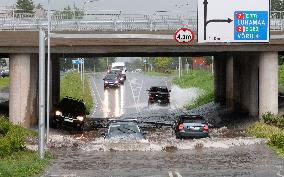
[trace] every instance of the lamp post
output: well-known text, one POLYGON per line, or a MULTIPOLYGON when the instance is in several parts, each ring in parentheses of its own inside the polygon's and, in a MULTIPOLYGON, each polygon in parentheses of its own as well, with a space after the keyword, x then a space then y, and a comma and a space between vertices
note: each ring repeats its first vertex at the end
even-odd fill
POLYGON ((86 15, 85 10, 85 5, 88 3, 98 1, 100 0, 89 0, 84 2, 82 10, 83 10, 84 16, 86 15))
POLYGON ((50 5, 50 0, 48 0, 48 34, 47 38, 48 42, 47 41, 48 45, 47 66, 47 98, 46 103, 47 103, 46 107, 47 121, 46 119, 47 124, 46 137, 46 142, 48 142, 49 136, 49 128, 50 122, 49 124, 50 108, 50 72, 51 74, 50 69, 50 34, 51 22, 50 5))

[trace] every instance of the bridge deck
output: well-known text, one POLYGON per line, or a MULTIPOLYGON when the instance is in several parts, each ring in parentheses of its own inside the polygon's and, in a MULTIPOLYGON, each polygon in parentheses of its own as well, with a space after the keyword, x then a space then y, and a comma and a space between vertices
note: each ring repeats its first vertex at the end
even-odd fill
MULTIPOLYGON (((179 44, 173 39, 51 39, 51 53, 95 53, 99 54, 110 53, 166 53, 181 53, 204 52, 238 51, 284 51, 284 38, 281 39, 274 39, 269 42, 271 43, 212 43, 200 44, 195 41, 186 45, 179 44)), ((38 53, 38 32, 32 31, 2 31, 0 34, 0 53, 38 53)), ((111 34, 158 34, 171 35, 175 32, 173 31, 141 32, 138 31, 134 32, 111 32, 111 34)), ((271 32, 271 36, 278 35, 284 35, 284 32, 271 32)), ((110 34, 106 32, 96 32, 96 34, 110 34)), ((95 32, 84 32, 84 34, 92 34, 95 32)), ((68 32, 74 34, 75 32, 68 32)), ((76 32, 82 34, 82 32, 76 32)))

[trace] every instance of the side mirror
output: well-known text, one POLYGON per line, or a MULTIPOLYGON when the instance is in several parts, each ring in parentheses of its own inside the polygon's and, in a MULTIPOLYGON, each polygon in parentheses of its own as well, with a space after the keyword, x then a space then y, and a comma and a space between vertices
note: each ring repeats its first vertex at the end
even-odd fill
POLYGON ((168 91, 171 92, 171 90, 168 91))
POLYGON ((142 133, 143 135, 147 135, 149 133, 147 131, 143 131, 142 133))
POLYGON ((127 70, 124 71, 127 72, 127 70))
POLYGON ((107 133, 103 132, 102 131, 101 136, 105 136, 104 137, 107 135, 105 134, 107 133))
POLYGON ((102 79, 105 80, 105 78, 102 79))

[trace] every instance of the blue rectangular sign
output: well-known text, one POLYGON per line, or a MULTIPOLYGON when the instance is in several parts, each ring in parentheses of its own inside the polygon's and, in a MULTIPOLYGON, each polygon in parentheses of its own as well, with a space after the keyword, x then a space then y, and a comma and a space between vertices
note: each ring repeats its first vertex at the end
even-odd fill
POLYGON ((269 20, 268 11, 235 11, 234 14, 234 40, 238 40, 241 41, 245 40, 252 41, 262 41, 266 42, 269 38, 268 34, 269 26, 269 20))
POLYGON ((77 64, 77 65, 81 64, 81 60, 72 60, 72 64, 77 64))

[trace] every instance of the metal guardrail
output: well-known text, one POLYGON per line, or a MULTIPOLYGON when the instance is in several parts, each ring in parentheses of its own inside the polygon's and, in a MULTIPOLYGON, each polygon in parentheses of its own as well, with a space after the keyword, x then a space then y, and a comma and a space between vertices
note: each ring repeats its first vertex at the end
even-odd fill
MULTIPOLYGON (((186 27, 192 29, 193 31, 197 31, 197 18, 179 15, 180 16, 162 15, 156 15, 134 14, 90 14, 88 13, 83 15, 73 16, 68 13, 61 13, 61 15, 53 15, 51 22, 51 31, 120 31, 152 31, 169 30, 173 31, 181 27, 186 27)), ((39 17, 32 14, 16 13, 12 15, 10 14, 0 16, 0 31, 33 31, 41 29, 47 29, 48 23, 46 13, 39 17)), ((275 11, 271 12, 270 29, 274 31, 284 31, 284 11, 275 11)))

